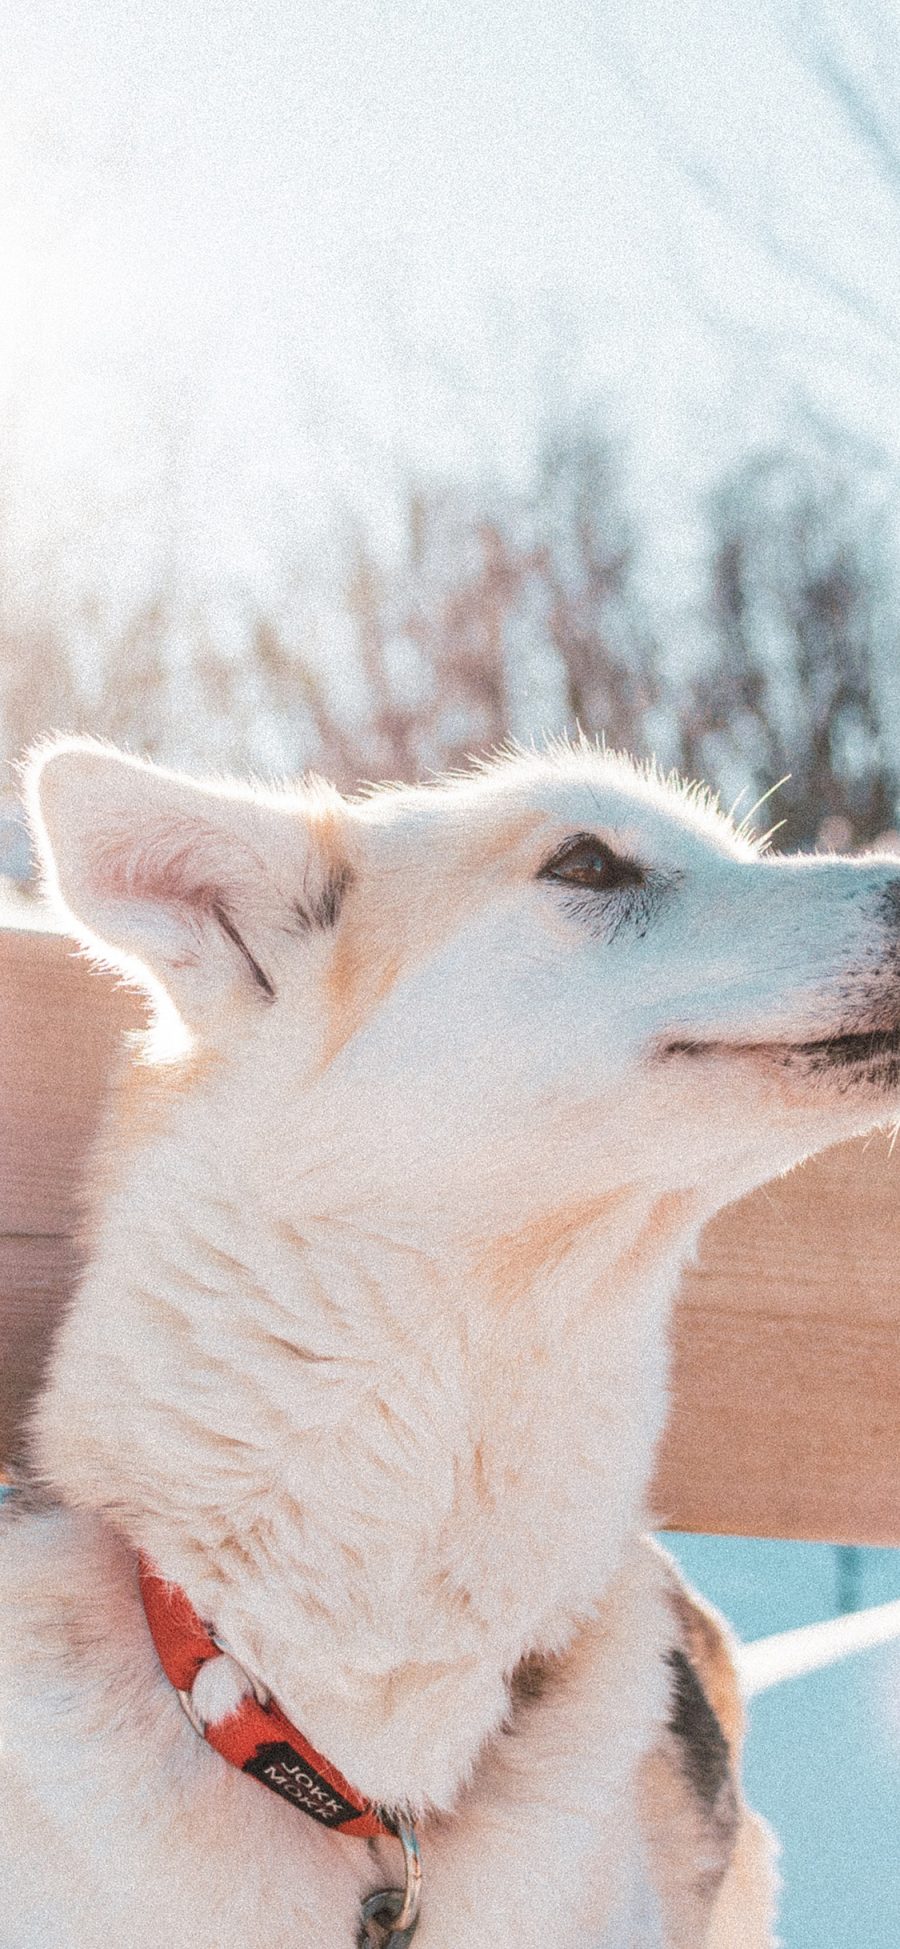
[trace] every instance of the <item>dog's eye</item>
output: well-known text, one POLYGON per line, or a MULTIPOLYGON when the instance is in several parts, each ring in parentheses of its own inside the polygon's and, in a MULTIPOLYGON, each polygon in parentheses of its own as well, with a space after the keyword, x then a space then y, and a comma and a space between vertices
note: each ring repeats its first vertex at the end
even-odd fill
POLYGON ((627 885, 640 885, 645 875, 635 862, 618 856, 603 842, 589 834, 580 834, 566 841, 541 868, 538 877, 562 884, 598 891, 608 891, 627 885))

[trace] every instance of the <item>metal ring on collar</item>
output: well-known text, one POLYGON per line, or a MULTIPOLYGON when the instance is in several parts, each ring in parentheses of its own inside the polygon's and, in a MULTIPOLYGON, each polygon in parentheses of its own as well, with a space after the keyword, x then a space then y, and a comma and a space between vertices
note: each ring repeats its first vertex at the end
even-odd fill
POLYGON ((400 1820, 396 1830, 404 1852, 405 1884, 403 1889, 389 1888, 374 1893, 363 1903, 361 1942, 365 1949, 405 1949, 411 1941, 419 1919, 422 1881, 421 1859, 414 1825, 400 1820))

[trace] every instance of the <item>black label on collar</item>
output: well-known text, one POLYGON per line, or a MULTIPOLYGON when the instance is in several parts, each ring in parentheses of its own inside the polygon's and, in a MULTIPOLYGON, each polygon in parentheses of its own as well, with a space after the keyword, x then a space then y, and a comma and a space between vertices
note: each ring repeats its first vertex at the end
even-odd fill
POLYGON ((358 1819, 363 1809, 353 1805, 321 1776, 288 1742, 261 1743, 242 1769, 312 1817, 329 1827, 340 1827, 348 1821, 358 1819))

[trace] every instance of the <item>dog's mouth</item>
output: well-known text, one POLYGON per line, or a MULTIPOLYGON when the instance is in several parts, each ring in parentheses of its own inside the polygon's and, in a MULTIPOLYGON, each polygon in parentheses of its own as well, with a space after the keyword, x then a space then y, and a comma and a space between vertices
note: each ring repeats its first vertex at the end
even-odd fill
POLYGON ((829 1035, 804 1041, 703 1039, 691 1038, 674 1039, 664 1044, 663 1055, 700 1059, 707 1057, 755 1056, 785 1065, 802 1065, 813 1072, 840 1071, 861 1081, 896 1082, 900 1076, 900 1027, 899 1023, 890 1029, 874 1028, 848 1031, 838 1030, 829 1035))

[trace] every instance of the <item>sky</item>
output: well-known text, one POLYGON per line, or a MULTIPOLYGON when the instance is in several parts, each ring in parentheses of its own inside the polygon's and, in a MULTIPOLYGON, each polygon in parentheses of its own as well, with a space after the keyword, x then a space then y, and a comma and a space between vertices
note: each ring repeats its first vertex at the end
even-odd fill
MULTIPOLYGON (((357 507, 389 533, 394 493, 410 472, 524 474, 541 423, 584 407, 609 427, 626 451, 629 486, 650 531, 659 589, 687 587, 702 494, 718 468, 810 406, 876 459, 878 491, 894 494, 900 453, 895 397, 900 349, 897 199, 802 63, 802 35, 787 3, 683 0, 677 11, 657 0, 457 0, 451 9, 417 0, 348 0, 328 6, 225 0, 3 0, 0 18, 0 397, 7 520, 37 571, 140 582, 177 563, 211 587, 267 585, 288 551, 313 575, 334 511, 357 507), (778 230, 780 258, 760 241, 768 225, 778 230), (860 300, 855 310, 833 296, 840 284, 860 300), (798 252, 815 270, 804 277, 790 261, 798 252)), ((846 41, 857 10, 835 13, 846 41)))

